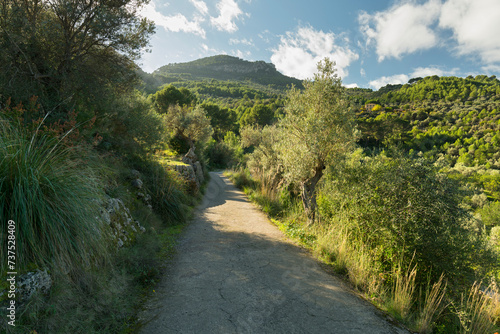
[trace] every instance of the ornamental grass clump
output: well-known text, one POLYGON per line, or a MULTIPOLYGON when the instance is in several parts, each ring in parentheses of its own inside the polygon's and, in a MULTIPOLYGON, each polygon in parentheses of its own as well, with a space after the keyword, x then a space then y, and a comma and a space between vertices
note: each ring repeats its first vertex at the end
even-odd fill
MULTIPOLYGON (((30 266, 58 266, 69 270, 76 266, 87 266, 95 260, 107 256, 105 237, 98 208, 98 200, 101 196, 94 173, 82 159, 85 154, 80 147, 61 145, 61 139, 48 137, 37 132, 31 133, 0 118, 0 227, 4 237, 8 220, 16 221, 16 269, 21 270, 30 266)), ((0 255, 3 269, 7 258, 7 238, 1 237, 0 255)))

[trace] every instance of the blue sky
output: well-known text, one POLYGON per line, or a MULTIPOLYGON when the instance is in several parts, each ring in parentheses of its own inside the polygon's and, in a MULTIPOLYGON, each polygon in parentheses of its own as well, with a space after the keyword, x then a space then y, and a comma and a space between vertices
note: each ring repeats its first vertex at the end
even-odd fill
POLYGON ((304 1, 266 0, 152 0, 142 11, 142 15, 156 22, 156 33, 151 39, 150 53, 145 53, 138 62, 145 71, 150 72, 166 64, 185 62, 213 55, 224 54, 236 56, 246 60, 262 60, 273 63, 281 73, 301 79, 312 77, 318 61, 327 56, 336 61, 338 72, 345 86, 377 89, 387 84, 405 83, 411 78, 431 75, 448 76, 465 76, 483 74, 500 76, 500 0, 397 0, 393 1, 375 0, 308 0, 304 1))

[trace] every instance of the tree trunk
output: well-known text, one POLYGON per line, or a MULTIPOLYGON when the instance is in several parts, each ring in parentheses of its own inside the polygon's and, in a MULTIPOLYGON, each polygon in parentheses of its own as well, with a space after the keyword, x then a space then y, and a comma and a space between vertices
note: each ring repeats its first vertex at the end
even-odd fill
POLYGON ((315 217, 317 205, 316 198, 316 185, 323 175, 323 171, 325 167, 322 165, 315 168, 315 172, 314 176, 308 179, 300 184, 301 188, 301 197, 303 204, 304 210, 307 216, 309 226, 315 222, 315 217))

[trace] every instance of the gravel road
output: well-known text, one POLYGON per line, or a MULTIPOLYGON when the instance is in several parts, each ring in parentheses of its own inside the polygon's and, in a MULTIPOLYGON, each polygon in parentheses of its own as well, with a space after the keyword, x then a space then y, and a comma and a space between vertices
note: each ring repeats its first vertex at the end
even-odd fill
POLYGON ((383 334, 409 333, 389 323, 383 315, 370 304, 349 291, 341 281, 324 272, 315 260, 310 257, 307 252, 287 241, 285 236, 220 172, 213 172, 202 204, 197 208, 195 218, 185 229, 178 246, 178 253, 168 267, 167 272, 152 298, 147 303, 145 310, 140 317, 145 323, 140 333, 147 334, 174 333, 342 333, 383 334))

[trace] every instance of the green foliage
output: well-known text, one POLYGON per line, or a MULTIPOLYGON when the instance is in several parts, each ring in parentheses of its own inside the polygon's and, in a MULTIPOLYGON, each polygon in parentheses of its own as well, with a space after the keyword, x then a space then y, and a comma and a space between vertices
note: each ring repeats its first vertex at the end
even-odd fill
POLYGON ((229 131, 226 134, 223 141, 217 142, 213 139, 210 141, 205 149, 207 160, 208 158, 208 165, 213 169, 220 169, 233 168, 243 160, 243 150, 241 146, 240 138, 236 136, 233 132, 229 131))
POLYGON ((248 156, 247 166, 253 175, 261 175, 263 179, 269 179, 268 183, 269 187, 275 190, 282 183, 283 177, 282 173, 283 173, 282 165, 278 157, 278 153, 276 150, 276 143, 279 137, 279 131, 277 127, 273 125, 274 126, 266 126, 262 129, 258 127, 252 127, 248 126, 242 129, 241 134, 241 144, 243 148, 249 148, 254 151, 248 156))
POLYGON ((196 104, 196 98, 191 91, 186 88, 182 87, 179 89, 172 85, 168 85, 151 96, 156 108, 159 113, 164 114, 168 112, 169 107, 173 106, 178 105, 182 107, 188 107, 196 104))
MULTIPOLYGON (((473 278, 481 267, 486 273, 489 269, 493 256, 488 250, 483 230, 477 228, 468 213, 461 205, 463 194, 459 183, 437 172, 433 165, 422 159, 414 160, 403 157, 388 158, 383 156, 368 158, 355 156, 351 161, 332 170, 321 191, 321 198, 319 202, 320 214, 331 224, 342 221, 352 237, 361 241, 377 254, 379 262, 386 268, 391 268, 401 258, 408 260, 414 258, 422 275, 429 274, 436 278, 444 272, 446 277, 457 282, 473 278), (341 220, 336 217, 350 217, 341 220)), ((409 264, 405 263, 403 267, 407 268, 409 264)))
POLYGON ((316 169, 323 169, 331 164, 342 155, 348 153, 353 146, 356 136, 356 129, 354 115, 342 94, 341 80, 336 75, 332 63, 327 60, 318 64, 318 71, 313 80, 306 81, 304 92, 293 88, 289 94, 285 110, 285 117, 280 121, 279 126, 282 135, 278 141, 280 157, 284 163, 287 177, 292 181, 303 182, 313 177, 316 169))
POLYGON ((0 323, 0 331, 7 333, 80 333, 127 333, 138 328, 137 312, 143 306, 145 296, 149 294, 159 281, 164 265, 173 256, 176 237, 183 230, 181 225, 164 228, 160 219, 147 208, 142 207, 140 214, 137 209, 132 211, 134 216, 146 228, 146 232, 138 234, 133 245, 119 249, 107 263, 99 266, 98 270, 79 270, 73 267, 67 276, 60 270, 51 272, 53 283, 50 294, 46 296, 39 294, 31 298, 26 309, 17 309, 23 315, 16 318, 16 327, 7 327, 7 322, 0 323))
MULTIPOLYGON (((471 167, 483 165, 495 169, 500 169, 500 148, 497 134, 500 129, 498 126, 500 82, 495 78, 480 77, 464 79, 449 77, 438 78, 429 77, 386 94, 372 93, 379 96, 382 103, 392 105, 392 112, 387 107, 385 112, 363 113, 358 114, 358 122, 362 135, 359 142, 363 147, 372 149, 382 147, 398 146, 404 150, 423 153, 425 157, 433 160, 442 159, 452 166, 458 163, 471 167), (449 95, 455 90, 463 92, 463 96, 450 101, 449 95), (478 89, 482 90, 482 95, 474 96, 478 89)), ((360 99, 352 96, 352 100, 360 99)))
POLYGON ((251 109, 247 109, 240 119, 240 127, 250 126, 254 125, 261 126, 269 125, 273 123, 275 119, 273 110, 269 106, 262 104, 255 104, 251 109))
POLYGON ((214 130, 214 139, 219 141, 223 139, 225 134, 229 131, 233 132, 237 132, 238 129, 236 119, 237 116, 233 110, 227 108, 221 107, 215 103, 205 102, 201 106, 206 112, 210 120, 211 125, 214 130))
POLYGON ((195 142, 199 142, 203 143, 209 139, 213 132, 213 130, 210 124, 210 119, 207 117, 206 112, 200 105, 193 107, 175 105, 169 107, 165 119, 166 124, 169 129, 175 133, 173 134, 187 141, 192 148, 195 142))
POLYGON ((496 201, 498 202, 489 202, 485 205, 481 207, 478 211, 480 215, 481 221, 487 226, 500 226, 500 202, 496 201))
POLYGON ((240 169, 227 171, 226 170, 225 175, 228 176, 235 186, 240 189, 250 188, 254 188, 256 187, 256 183, 253 179, 249 171, 246 169, 238 168, 240 169))
POLYGON ((219 55, 205 58, 185 63, 164 65, 153 73, 165 81, 174 79, 178 82, 180 78, 191 80, 197 80, 207 78, 223 81, 231 80, 232 81, 248 81, 266 86, 269 85, 282 89, 292 85, 301 86, 300 80, 285 76, 278 72, 272 64, 268 64, 262 61, 252 62, 239 59, 240 58, 224 55, 219 55))
POLYGON ((127 0, 119 2, 105 1, 97 2, 90 5, 81 0, 68 0, 56 1, 48 4, 37 1, 19 1, 7 0, 2 2, 0 17, 0 85, 4 98, 11 97, 18 102, 27 102, 32 95, 38 95, 46 112, 53 109, 64 112, 83 106, 94 108, 102 106, 102 101, 107 100, 106 93, 127 88, 133 82, 135 65, 130 59, 136 58, 148 42, 149 35, 153 32, 154 28, 151 22, 139 16, 139 10, 147 2, 142 0, 137 1, 127 0))
POLYGON ((279 121, 280 137, 276 143, 279 158, 283 162, 285 177, 291 182, 300 184, 301 188, 304 207, 311 222, 314 222, 316 203, 316 196, 315 189, 317 182, 321 179, 324 169, 346 154, 353 148, 356 138, 356 128, 354 114, 344 96, 340 78, 335 73, 334 65, 328 58, 318 64, 318 71, 312 80, 304 81, 305 88, 303 92, 293 88, 288 95, 288 100, 285 107, 285 116, 279 121))
POLYGON ((188 216, 188 205, 193 204, 191 199, 187 194, 187 190, 184 184, 177 172, 169 170, 163 165, 158 162, 150 160, 140 160, 134 162, 134 167, 144 175, 144 180, 145 186, 148 190, 154 204, 153 210, 162 220, 166 225, 174 225, 184 223, 188 216))
POLYGON ((132 94, 127 94, 114 101, 114 113, 106 118, 98 119, 96 126, 98 133, 102 138, 98 147, 103 150, 113 150, 127 156, 140 155, 145 155, 163 147, 165 139, 169 138, 163 117, 157 113, 147 98, 136 91, 132 94))
MULTIPOLYGON (((75 267, 88 266, 96 260, 107 256, 106 235, 99 220, 98 201, 103 195, 97 184, 97 178, 87 162, 81 158, 90 153, 82 148, 64 146, 55 138, 35 134, 31 135, 0 119, 0 227, 7 232, 7 220, 16 221, 17 268, 26 268, 31 263, 40 267, 57 265, 75 267)), ((6 267, 6 234, 1 243, 0 253, 3 267, 6 267)))

